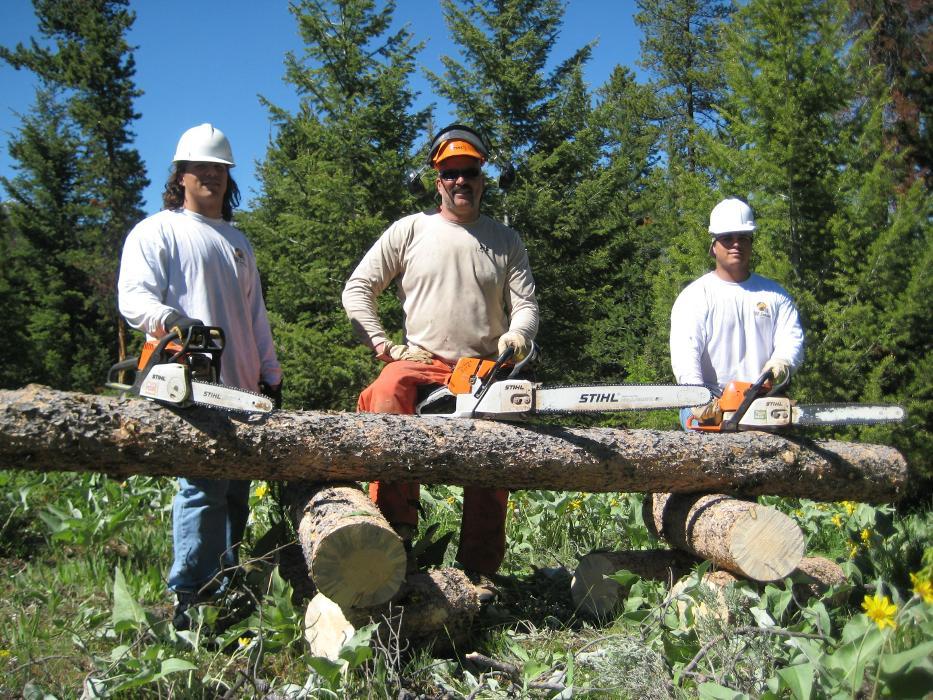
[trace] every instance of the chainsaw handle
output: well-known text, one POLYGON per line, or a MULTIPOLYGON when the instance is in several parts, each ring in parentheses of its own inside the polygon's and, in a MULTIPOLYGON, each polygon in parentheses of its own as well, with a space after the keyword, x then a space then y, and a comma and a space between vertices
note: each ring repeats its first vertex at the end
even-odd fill
POLYGON ((105 385, 109 388, 116 389, 122 391, 127 391, 132 389, 133 385, 116 381, 116 377, 128 370, 136 371, 139 359, 139 356, 126 359, 115 364, 109 369, 105 385))
POLYGON ((507 347, 496 360, 488 374, 485 381, 480 388, 474 395, 478 399, 471 413, 471 418, 475 417, 475 413, 482 400, 495 380, 495 377, 505 362, 507 362, 514 354, 515 350, 511 347, 507 347))
POLYGON ((743 400, 735 412, 729 418, 722 421, 719 430, 721 432, 736 432, 738 429, 738 425, 755 399, 761 395, 763 387, 769 380, 773 379, 773 373, 769 368, 745 391, 743 400))

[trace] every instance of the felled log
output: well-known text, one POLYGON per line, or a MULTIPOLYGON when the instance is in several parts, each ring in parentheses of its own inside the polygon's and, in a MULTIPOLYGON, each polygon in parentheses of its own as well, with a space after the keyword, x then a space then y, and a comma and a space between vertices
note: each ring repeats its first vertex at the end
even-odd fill
MULTIPOLYGON (((571 596, 577 609, 590 616, 602 619, 610 618, 617 614, 629 589, 607 576, 626 569, 643 579, 663 581, 672 586, 668 601, 675 600, 686 586, 691 571, 700 561, 678 550, 632 550, 609 552, 593 552, 582 557, 575 571, 571 584, 571 596)), ((795 582, 793 591, 800 604, 824 594, 829 588, 847 582, 844 573, 837 564, 822 557, 804 557, 790 576, 795 582)), ((764 588, 761 582, 750 580, 724 570, 707 571, 702 579, 704 597, 717 602, 703 610, 720 619, 728 619, 721 590, 743 579, 758 589, 764 588)), ((844 601, 845 591, 829 600, 830 605, 837 605, 844 601)))
POLYGON ((312 581, 319 591, 341 607, 368 607, 385 603, 397 593, 405 578, 406 554, 402 541, 369 498, 356 483, 331 484, 290 483, 285 496, 312 581))
POLYGON ((32 384, 24 389, 0 392, 0 468, 45 471, 95 471, 123 478, 130 474, 249 479, 326 481, 415 480, 423 483, 598 492, 713 492, 750 495, 769 494, 835 501, 844 498, 865 502, 897 501, 907 487, 907 468, 902 456, 891 447, 752 432, 731 435, 599 428, 571 429, 558 426, 364 413, 278 412, 263 418, 246 419, 208 408, 168 409, 149 401, 64 392, 32 384))
POLYGON ((377 633, 382 644, 390 649, 396 643, 402 649, 412 646, 433 645, 436 652, 467 639, 473 620, 481 608, 474 586, 462 571, 450 567, 410 575, 390 604, 365 608, 341 607, 319 592, 309 603, 305 618, 305 637, 312 655, 336 660, 342 645, 361 627, 371 623, 379 624, 377 633))
POLYGON ((643 517, 649 530, 675 547, 712 562, 718 567, 758 581, 771 581, 785 578, 798 566, 805 553, 805 540, 799 526, 790 518, 774 508, 720 494, 656 494, 646 494, 643 506, 643 517))
POLYGON ((664 581, 670 584, 689 573, 699 560, 686 553, 674 550, 632 550, 589 553, 580 559, 571 581, 571 597, 576 609, 593 617, 603 618, 615 615, 628 589, 608 576, 623 570, 628 571, 644 579, 664 581))

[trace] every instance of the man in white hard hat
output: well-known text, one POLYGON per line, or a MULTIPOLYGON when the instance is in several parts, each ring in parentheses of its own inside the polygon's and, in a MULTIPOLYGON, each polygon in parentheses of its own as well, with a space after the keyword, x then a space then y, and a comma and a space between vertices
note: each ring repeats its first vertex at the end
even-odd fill
MULTIPOLYGON (((445 384, 457 360, 462 357, 494 358, 510 347, 519 359, 528 353, 538 326, 538 307, 527 252, 517 232, 479 212, 484 186, 482 168, 489 151, 480 135, 464 125, 451 125, 438 132, 429 151, 428 165, 436 170, 436 190, 440 199, 439 209, 404 217, 390 226, 364 257, 346 284, 342 301, 357 334, 386 365, 376 380, 362 392, 357 407, 362 412, 414 414, 418 385, 445 384), (404 309, 404 338, 401 345, 390 340, 377 315, 376 299, 394 280, 404 309)), ((465 487, 457 560, 472 577, 483 600, 495 594, 488 577, 496 573, 505 556, 505 526, 508 492, 504 489, 465 487)), ((402 538, 409 541, 417 527, 419 492, 418 483, 375 482, 370 485, 370 495, 402 538)))
MULTIPOLYGON (((734 380, 754 382, 767 370, 772 370, 775 384, 783 383, 802 362, 804 355, 804 337, 796 307, 788 292, 776 282, 751 272, 750 265, 753 237, 756 227, 751 206, 738 198, 727 198, 717 204, 711 212, 709 230, 712 237, 709 252, 715 260, 715 269, 688 285, 677 298, 671 313, 670 350, 673 371, 678 383, 700 383, 722 387, 734 380)), ((691 412, 700 422, 718 422, 722 416, 717 399, 705 406, 682 410, 681 418, 684 425, 691 412)))
MULTIPOLYGON (((180 138, 163 195, 163 210, 134 226, 123 247, 118 287, 119 310, 129 324, 154 339, 173 332, 183 336, 191 325, 220 326, 227 342, 221 359, 221 384, 263 392, 280 406, 282 373, 275 351, 253 251, 246 237, 230 223, 233 209, 239 202, 239 191, 229 171, 235 165, 230 144, 223 132, 208 123, 188 129, 180 138)), ((249 480, 181 478, 173 506, 173 535, 174 559, 167 582, 178 598, 174 622, 177 629, 189 628, 188 608, 223 593, 237 564, 237 548, 244 535, 248 515, 249 480)))

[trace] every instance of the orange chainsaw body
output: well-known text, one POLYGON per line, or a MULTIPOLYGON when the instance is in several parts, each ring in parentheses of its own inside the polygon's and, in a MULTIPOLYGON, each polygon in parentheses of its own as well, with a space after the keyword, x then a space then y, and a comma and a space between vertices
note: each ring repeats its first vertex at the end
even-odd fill
POLYGON ((486 360, 479 358, 459 358, 452 373, 447 382, 447 387, 452 394, 458 394, 469 393, 472 389, 473 381, 477 378, 482 379, 486 377, 497 363, 492 360, 486 360))
MULTIPOLYGON (((733 380, 726 385, 719 400, 719 405, 724 419, 738 410, 746 397, 746 393, 753 387, 753 383, 733 380)), ((688 429, 712 432, 720 432, 722 422, 712 423, 702 423, 692 415, 687 418, 687 424, 688 429)), ((760 388, 764 394, 770 389, 770 381, 760 388)))

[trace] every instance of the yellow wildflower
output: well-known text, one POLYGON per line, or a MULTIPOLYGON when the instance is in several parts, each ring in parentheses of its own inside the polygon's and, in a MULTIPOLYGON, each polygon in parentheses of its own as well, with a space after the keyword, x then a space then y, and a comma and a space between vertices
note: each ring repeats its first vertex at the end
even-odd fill
POLYGON ((855 557, 858 552, 858 547, 857 545, 853 543, 849 543, 849 557, 850 559, 855 558, 855 557))
POLYGON ((612 498, 609 503, 609 505, 611 508, 619 505, 619 502, 614 498, 612 498))
POLYGON ((457 500, 452 496, 448 496, 445 500, 446 500, 446 502, 449 506, 453 506, 455 504, 455 500, 457 500))
POLYGON ((574 499, 570 501, 569 506, 570 510, 578 510, 582 508, 583 503, 582 499, 574 499))
POLYGON ((6 658, 10 656, 11 654, 10 650, 4 649, 0 649, 0 658, 6 658))
POLYGON ((250 645, 252 641, 251 637, 244 636, 238 638, 238 644, 240 648, 244 648, 250 645))
POLYGON ((269 488, 266 483, 263 483, 257 486, 255 491, 255 495, 258 499, 262 499, 267 495, 269 488))
POLYGON ((799 518, 801 518, 805 515, 801 509, 797 509, 794 511, 794 515, 799 518))
POLYGON ((861 530, 860 537, 863 543, 868 543, 872 534, 869 529, 866 528, 861 530))
POLYGON ((841 515, 837 513, 838 514, 834 514, 831 518, 831 522, 836 526, 841 528, 843 524, 842 521, 841 515))
POLYGON ((875 622, 881 631, 887 626, 895 628, 896 624, 894 617, 897 611, 896 605, 891 602, 888 597, 877 594, 873 596, 865 596, 861 606, 867 616, 875 622))
POLYGON ((910 573, 910 579, 913 585, 913 589, 914 593, 923 599, 927 603, 933 603, 933 582, 929 579, 923 578, 919 575, 914 573, 910 573))
POLYGON ((846 511, 850 516, 855 512, 856 508, 856 504, 850 501, 842 501, 841 504, 846 511))

